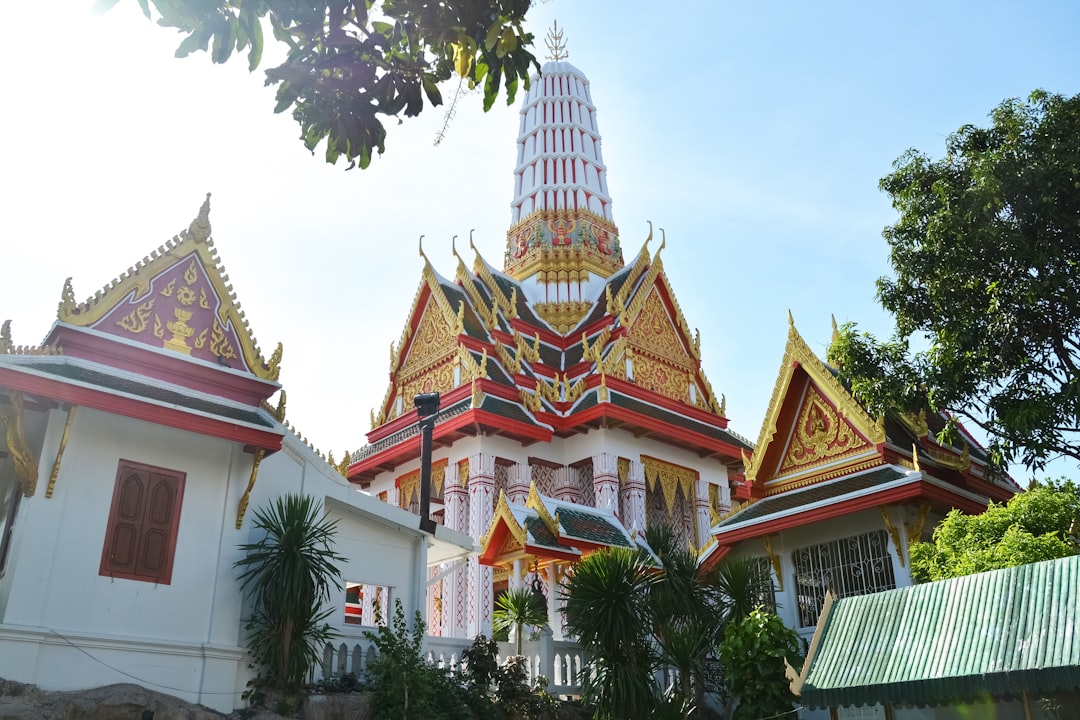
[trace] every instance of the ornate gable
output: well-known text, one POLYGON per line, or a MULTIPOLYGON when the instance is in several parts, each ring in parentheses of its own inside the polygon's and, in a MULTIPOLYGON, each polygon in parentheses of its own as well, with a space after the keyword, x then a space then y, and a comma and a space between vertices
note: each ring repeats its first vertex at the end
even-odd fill
POLYGON ((810 384, 794 422, 777 474, 781 476, 858 453, 871 447, 867 440, 848 422, 841 417, 831 402, 823 396, 815 385, 810 384))
POLYGON ((76 304, 70 280, 66 281, 58 313, 59 320, 70 325, 89 328, 111 335, 250 373, 267 380, 277 380, 282 351, 280 343, 269 360, 264 360, 218 258, 210 234, 209 193, 198 216, 190 226, 84 303, 76 304))
POLYGON ((749 484, 761 486, 776 478, 810 471, 816 467, 864 454, 886 441, 883 419, 875 420, 856 402, 831 371, 809 348, 797 330, 789 312, 789 332, 783 360, 766 416, 761 429, 752 460, 747 462, 746 477, 749 484))

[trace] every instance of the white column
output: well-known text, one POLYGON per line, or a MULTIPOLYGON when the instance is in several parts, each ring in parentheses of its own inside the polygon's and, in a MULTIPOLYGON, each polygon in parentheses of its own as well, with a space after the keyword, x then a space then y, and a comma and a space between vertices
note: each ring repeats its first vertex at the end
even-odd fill
POLYGON ((554 639, 563 640, 563 623, 562 608, 564 604, 560 597, 558 582, 558 571, 557 564, 553 561, 548 566, 547 580, 548 592, 547 601, 548 625, 553 633, 554 639))
POLYGON ((526 463, 517 463, 508 467, 508 479, 506 492, 508 502, 512 504, 525 504, 528 497, 531 480, 531 467, 526 463))
MULTIPOLYGON (((467 571, 465 566, 460 565, 444 577, 442 594, 443 602, 443 637, 468 638, 468 613, 467 571)), ((447 527, 465 533, 469 532, 467 493, 466 488, 462 486, 456 472, 451 472, 449 467, 444 482, 444 519, 447 527)))
POLYGON ((703 547, 710 536, 711 517, 709 495, 709 483, 699 477, 694 486, 695 495, 693 501, 695 517, 696 532, 695 545, 699 548, 703 547))
POLYGON ((522 558, 514 559, 512 570, 507 587, 511 590, 519 589, 522 585, 522 558))
POLYGON ((557 500, 574 503, 579 503, 581 494, 577 472, 575 468, 564 466, 555 469, 555 488, 554 495, 557 500))
POLYGON ((625 527, 632 531, 644 532, 646 525, 646 501, 644 465, 639 461, 630 460, 626 482, 623 488, 624 506, 626 517, 622 519, 625 527))
MULTIPOLYGON (((478 452, 469 458, 469 474, 467 484, 469 500, 469 534, 478 541, 488 529, 494 514, 495 456, 478 452)), ((468 638, 481 634, 491 637, 491 615, 493 606, 492 567, 479 564, 479 559, 475 556, 469 558, 468 571, 469 599, 468 638)))
POLYGON ((593 480, 596 508, 610 510, 619 515, 618 490, 618 459, 616 455, 609 453, 600 453, 592 457, 593 469, 593 480))

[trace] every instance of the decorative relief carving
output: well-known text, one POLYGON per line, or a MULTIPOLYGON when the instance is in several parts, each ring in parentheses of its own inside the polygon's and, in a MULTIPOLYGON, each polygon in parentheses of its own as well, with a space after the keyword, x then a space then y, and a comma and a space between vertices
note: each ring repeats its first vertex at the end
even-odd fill
POLYGON ((866 447, 867 443, 847 424, 821 395, 812 384, 808 390, 792 434, 792 438, 780 468, 780 474, 796 468, 826 459, 841 456, 866 447))
POLYGON ((672 366, 645 355, 635 355, 633 370, 635 383, 643 388, 680 402, 688 403, 689 399, 686 371, 672 366))
POLYGON ((0 425, 4 425, 6 446, 12 458, 15 476, 22 486, 24 496, 29 497, 35 493, 38 477, 37 463, 27 442, 24 426, 24 395, 18 391, 9 393, 8 402, 0 405, 0 425))
POLYGON ((695 369, 696 365, 678 335, 659 295, 659 290, 652 289, 640 313, 629 329, 627 335, 631 345, 637 349, 685 370, 695 369))
POLYGON ((402 381, 407 381, 414 375, 427 369, 432 365, 445 358, 456 350, 456 337, 451 334, 449 325, 434 306, 429 304, 424 313, 400 370, 397 374, 402 381))
POLYGON ((62 461, 69 439, 70 431, 79 406, 73 404, 69 409, 66 420, 60 443, 49 479, 46 491, 46 498, 51 498, 54 493, 55 484, 57 480, 61 467, 62 461))
POLYGON ((681 487, 684 495, 688 502, 692 502, 695 498, 695 485, 698 479, 698 472, 690 468, 677 465, 647 456, 642 455, 641 459, 649 489, 654 492, 658 483, 661 487, 666 505, 669 510, 674 507, 676 490, 681 487))

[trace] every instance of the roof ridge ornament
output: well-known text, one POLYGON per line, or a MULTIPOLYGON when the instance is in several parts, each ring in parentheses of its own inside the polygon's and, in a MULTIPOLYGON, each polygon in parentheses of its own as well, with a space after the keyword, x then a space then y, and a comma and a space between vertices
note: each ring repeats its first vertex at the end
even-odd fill
POLYGON ((557 62, 564 60, 569 56, 563 36, 563 31, 559 30, 556 19, 544 40, 550 54, 547 59, 557 62))
POLYGON ((191 238, 197 242, 204 242, 210 237, 211 231, 211 227, 209 219, 211 193, 208 192, 197 216, 191 223, 188 229, 188 233, 191 238))

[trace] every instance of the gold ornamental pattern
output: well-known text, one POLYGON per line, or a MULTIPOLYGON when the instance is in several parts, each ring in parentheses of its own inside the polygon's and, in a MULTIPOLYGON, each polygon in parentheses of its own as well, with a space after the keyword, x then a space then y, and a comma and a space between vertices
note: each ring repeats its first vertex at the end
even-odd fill
POLYGON ((629 343, 637 349, 685 370, 695 369, 696 364, 690 356, 674 327, 671 319, 659 295, 659 291, 654 288, 648 297, 641 312, 633 322, 627 333, 629 343))
POLYGON ((685 498, 692 503, 695 498, 695 485, 698 479, 698 472, 693 469, 643 455, 641 457, 648 489, 654 492, 658 483, 661 487, 668 510, 674 507, 676 490, 681 487, 685 498))
POLYGON ((426 370, 456 350, 456 339, 449 325, 434 304, 428 304, 421 320, 414 334, 406 357, 398 374, 402 381, 408 382, 413 376, 426 370))
POLYGON ((633 366, 633 379, 634 383, 645 389, 686 404, 689 399, 689 387, 685 370, 677 368, 647 356, 638 354, 634 357, 633 366))
POLYGON ((791 441, 781 464, 780 473, 827 459, 841 456, 866 447, 867 443, 844 421, 813 385, 810 385, 795 426, 791 441))

